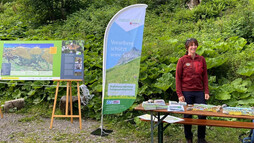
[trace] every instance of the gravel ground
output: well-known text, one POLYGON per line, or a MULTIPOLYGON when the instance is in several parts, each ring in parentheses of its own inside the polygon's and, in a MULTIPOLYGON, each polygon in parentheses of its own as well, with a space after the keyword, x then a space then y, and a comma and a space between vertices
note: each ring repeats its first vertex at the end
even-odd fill
POLYGON ((0 143, 7 142, 47 142, 84 142, 91 143, 106 142, 104 143, 111 142, 137 142, 129 140, 134 140, 127 137, 119 137, 118 132, 114 130, 109 136, 103 137, 89 134, 100 126, 100 122, 92 120, 82 120, 82 130, 79 129, 79 121, 76 117, 72 124, 69 119, 54 118, 53 128, 49 130, 51 119, 49 118, 35 117, 31 115, 25 115, 10 113, 5 113, 4 118, 0 119, 0 143))

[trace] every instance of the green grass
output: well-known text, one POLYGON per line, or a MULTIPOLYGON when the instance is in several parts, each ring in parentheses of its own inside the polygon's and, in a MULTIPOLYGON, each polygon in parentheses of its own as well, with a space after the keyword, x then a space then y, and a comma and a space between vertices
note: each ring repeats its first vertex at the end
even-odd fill
POLYGON ((42 121, 39 117, 39 115, 32 115, 34 116, 29 116, 22 118, 17 121, 22 122, 24 122, 22 123, 34 121, 38 122, 42 122, 42 121))
POLYGON ((113 68, 107 70, 107 76, 106 76, 108 83, 136 83, 138 79, 139 73, 138 73, 140 66, 140 57, 139 57, 125 64, 113 67, 113 68))
MULTIPOLYGON (((51 102, 42 102, 38 104, 36 104, 26 105, 29 103, 25 103, 25 107, 17 111, 16 112, 16 113, 21 114, 34 115, 30 118, 33 118, 33 116, 36 120, 36 116, 44 117, 46 118, 50 118, 52 115, 53 107, 53 103, 54 105, 53 101, 51 102)), ((59 108, 59 106, 57 103, 56 108, 55 114, 58 115, 56 114, 61 114, 61 112, 59 108)))
MULTIPOLYGON (((107 82, 105 86, 105 87, 108 87, 108 83, 124 83, 133 84, 137 84, 138 82, 140 63, 140 57, 139 57, 125 64, 113 67, 113 68, 107 70, 106 75, 107 82)), ((136 85, 136 93, 138 88, 136 85)), ((107 94, 107 88, 106 89, 106 96, 107 94)))

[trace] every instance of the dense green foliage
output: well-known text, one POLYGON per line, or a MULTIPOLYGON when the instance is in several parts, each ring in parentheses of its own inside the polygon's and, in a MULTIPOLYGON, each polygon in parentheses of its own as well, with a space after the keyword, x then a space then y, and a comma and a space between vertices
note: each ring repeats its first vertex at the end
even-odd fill
MULTIPOLYGON (((138 96, 135 104, 127 111, 119 115, 129 118, 133 116, 133 107, 144 100, 161 98, 165 100, 177 100, 175 89, 175 70, 178 59, 185 54, 184 42, 188 38, 193 37, 198 39, 199 43, 198 53, 206 58, 208 68, 210 93, 211 97, 209 104, 219 104, 226 103, 232 106, 254 106, 254 52, 254 28, 253 24, 254 20, 254 0, 203 0, 201 4, 190 11, 186 5, 187 0, 174 0, 168 1, 158 0, 154 1, 134 0, 127 1, 121 0, 100 0, 96 1, 76 0, 72 0, 70 6, 58 0, 46 0, 51 2, 54 9, 48 7, 48 3, 40 1, 40 6, 34 0, 13 0, 11 1, 5 1, 0 4, 0 40, 48 40, 59 39, 64 40, 68 39, 85 40, 84 64, 85 68, 85 78, 84 82, 95 96, 90 103, 85 109, 86 116, 94 118, 100 118, 101 104, 102 80, 102 59, 103 35, 107 24, 114 14, 122 8, 134 3, 144 3, 148 4, 144 31, 143 48, 141 61, 138 96)), ((54 83, 49 81, 9 81, 8 84, 0 84, 2 93, 0 98, 7 98, 12 99, 24 97, 29 104, 37 104, 43 101, 53 102, 55 87, 43 86, 54 83)), ((62 88, 59 95, 64 95, 66 89, 62 88)))

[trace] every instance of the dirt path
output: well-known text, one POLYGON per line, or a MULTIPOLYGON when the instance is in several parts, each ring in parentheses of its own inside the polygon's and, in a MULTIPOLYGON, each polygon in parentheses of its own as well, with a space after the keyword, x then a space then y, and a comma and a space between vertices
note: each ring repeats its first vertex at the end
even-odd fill
POLYGON ((100 126, 100 122, 95 121, 91 120, 82 120, 82 130, 79 129, 79 122, 76 118, 72 124, 69 120, 57 118, 54 119, 53 128, 49 130, 51 118, 35 117, 31 115, 25 115, 6 113, 3 119, 0 118, 0 142, 40 142, 75 142, 96 143, 101 142, 105 143, 118 142, 136 142, 135 140, 128 138, 123 137, 122 136, 120 140, 116 130, 108 136, 107 137, 103 137, 92 135, 91 136, 91 132, 98 128, 100 126))

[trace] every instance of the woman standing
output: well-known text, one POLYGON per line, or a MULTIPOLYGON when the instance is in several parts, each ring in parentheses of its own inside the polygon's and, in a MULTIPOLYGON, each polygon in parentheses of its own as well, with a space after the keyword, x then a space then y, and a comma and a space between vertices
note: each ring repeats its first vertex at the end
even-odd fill
MULTIPOLYGON (((205 58, 196 54, 196 50, 198 46, 198 42, 195 38, 191 38, 186 40, 185 46, 186 50, 187 50, 185 55, 178 60, 176 71, 176 90, 178 97, 179 101, 183 102, 187 102, 187 104, 192 104, 196 103, 201 104, 206 104, 206 100, 210 99, 209 98, 208 79, 207 71, 207 67, 206 63, 205 58)), ((198 126, 198 143, 207 143, 205 139, 206 126, 198 126)), ((186 137, 187 143, 192 143, 193 134, 191 130, 192 126, 190 125, 184 125, 185 139, 186 137)), ((192 118, 192 115, 184 115, 184 118, 192 118)), ((202 119, 206 119, 206 116, 200 116, 197 118, 202 119)))

